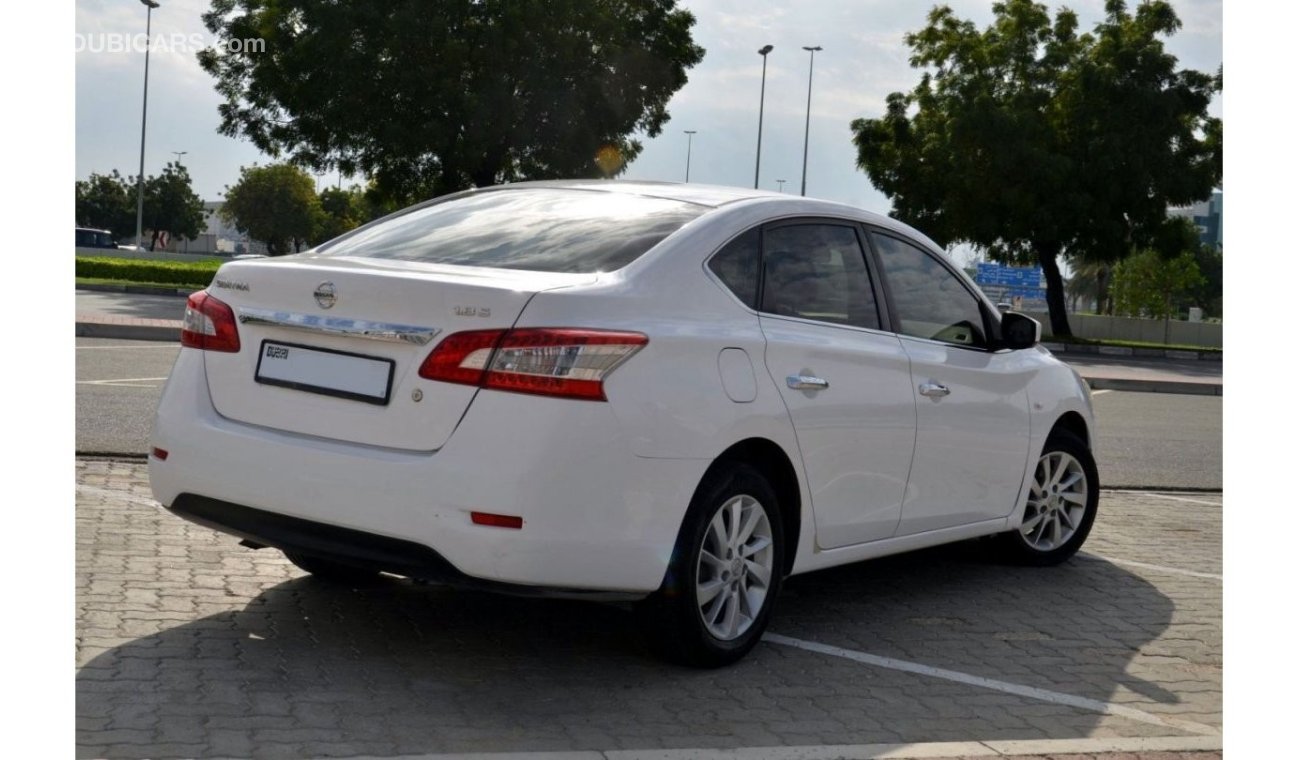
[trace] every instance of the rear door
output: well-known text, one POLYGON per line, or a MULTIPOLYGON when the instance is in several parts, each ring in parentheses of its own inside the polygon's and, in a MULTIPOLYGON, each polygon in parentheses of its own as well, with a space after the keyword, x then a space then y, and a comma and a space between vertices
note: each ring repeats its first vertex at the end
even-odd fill
POLYGON ((795 430, 815 513, 818 546, 832 548, 891 537, 898 522, 912 454, 915 409, 907 356, 898 337, 880 329, 879 292, 868 274, 859 227, 849 222, 816 219, 777 224, 764 229, 760 321, 767 343, 766 366, 781 392, 795 430))
POLYGON ((887 290, 893 321, 911 365, 911 390, 917 403, 915 452, 898 534, 906 535, 1004 517, 1014 510, 1027 463, 1030 426, 1027 389, 1031 372, 1013 351, 997 350, 991 335, 993 321, 964 280, 934 254, 898 236, 878 230, 870 234, 887 290))

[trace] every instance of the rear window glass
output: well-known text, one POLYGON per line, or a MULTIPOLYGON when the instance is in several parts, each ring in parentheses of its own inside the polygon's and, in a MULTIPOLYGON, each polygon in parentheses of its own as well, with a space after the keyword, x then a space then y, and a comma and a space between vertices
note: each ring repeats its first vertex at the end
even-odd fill
POLYGON ((492 191, 437 203, 365 229, 319 249, 323 255, 397 259, 444 264, 555 272, 582 273, 611 271, 623 267, 709 208, 672 200, 608 192, 537 188, 492 191))

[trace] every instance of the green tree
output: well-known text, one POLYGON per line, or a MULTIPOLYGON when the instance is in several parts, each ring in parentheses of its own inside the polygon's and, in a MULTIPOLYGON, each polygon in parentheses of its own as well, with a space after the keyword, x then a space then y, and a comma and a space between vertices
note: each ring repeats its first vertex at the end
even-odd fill
POLYGON ((87 180, 76 182, 75 212, 77 225, 109 230, 117 240, 125 240, 135 233, 136 213, 134 186, 115 170, 106 175, 92 173, 87 180))
POLYGON ((1223 317, 1223 252, 1218 246, 1201 244, 1195 247, 1193 254, 1203 281, 1192 289, 1190 296, 1190 303, 1203 309, 1206 316, 1223 317))
POLYGON ((1042 265, 1053 334, 1070 335, 1058 258, 1068 254, 1077 262, 1112 263, 1141 248, 1156 248, 1169 255, 1182 250, 1181 229, 1167 220, 1167 207, 1202 201, 1218 183, 1222 173, 1221 122, 1206 115, 1214 93, 1220 90, 1222 77, 1179 68, 1175 57, 1165 52, 1162 40, 1181 26, 1168 2, 1143 2, 1131 14, 1122 0, 1107 0, 1105 17, 1090 34, 1079 34, 1077 16, 1065 8, 1052 17, 1045 6, 1027 0, 994 3, 994 22, 982 31, 943 5, 931 11, 925 29, 906 35, 913 67, 923 69, 920 83, 909 93, 892 93, 882 118, 855 120, 852 125, 859 166, 892 202, 895 215, 927 232, 941 245, 967 241, 1006 263, 1042 265))
POLYGON ((436 0, 346 3, 329 0, 214 0, 203 21, 219 43, 200 53, 200 63, 218 82, 222 134, 247 137, 262 151, 320 171, 335 168, 372 177, 385 198, 407 202, 460 189, 507 181, 614 174, 642 150, 634 132, 656 136, 668 119, 667 102, 687 81, 686 70, 702 60, 704 52, 690 37, 695 17, 672 0, 551 0, 547 2, 436 0), (267 52, 231 52, 225 41, 263 38, 267 52))
POLYGON ((297 166, 282 163, 265 166, 242 167, 240 181, 226 189, 226 199, 221 211, 222 216, 241 232, 266 243, 269 255, 276 256, 299 250, 316 236, 322 217, 320 200, 316 194, 314 178, 297 166))
POLYGON ((1159 252, 1149 249, 1137 253, 1116 264, 1112 275, 1111 292, 1117 313, 1130 316, 1142 316, 1167 320, 1176 315, 1178 301, 1203 282, 1194 254, 1189 251, 1171 259, 1161 256, 1159 252))
POLYGON ((357 227, 368 220, 368 210, 364 194, 359 188, 326 188, 320 193, 319 200, 322 213, 320 224, 315 236, 315 242, 323 242, 339 236, 357 227))
POLYGON ((144 227, 152 231, 150 250, 155 249, 162 231, 167 231, 175 238, 196 239, 204 227, 203 202, 193 191, 191 179, 186 168, 178 162, 166 164, 161 175, 147 178, 145 184, 144 215, 143 219, 144 227))

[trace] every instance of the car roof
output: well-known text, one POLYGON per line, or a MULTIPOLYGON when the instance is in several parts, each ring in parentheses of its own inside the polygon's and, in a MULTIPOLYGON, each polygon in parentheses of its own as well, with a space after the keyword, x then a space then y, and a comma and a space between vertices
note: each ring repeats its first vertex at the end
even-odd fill
POLYGON ((939 252, 943 248, 919 231, 891 217, 839 202, 770 191, 730 186, 642 180, 590 180, 562 180, 519 182, 484 188, 480 190, 503 190, 529 188, 549 188, 594 191, 645 196, 693 204, 715 209, 748 201, 771 207, 780 206, 780 213, 823 214, 852 217, 923 241, 939 252))

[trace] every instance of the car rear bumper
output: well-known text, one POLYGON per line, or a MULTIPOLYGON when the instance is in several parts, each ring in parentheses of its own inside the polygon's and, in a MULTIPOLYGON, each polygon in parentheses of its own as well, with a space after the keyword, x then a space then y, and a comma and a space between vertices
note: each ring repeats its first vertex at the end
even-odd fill
POLYGON ((150 481, 156 499, 183 516, 259 543, 326 556, 356 543, 356 550, 337 555, 354 562, 413 576, 552 589, 649 593, 660 587, 688 501, 710 461, 697 459, 650 459, 633 454, 608 404, 482 391, 446 445, 436 452, 408 452, 287 433, 228 420, 216 413, 209 398, 201 351, 183 349, 160 401, 151 444, 168 452, 166 460, 150 457, 150 481), (522 530, 475 525, 469 515, 474 511, 523 517, 522 530), (275 536, 267 532, 269 523, 280 524, 275 536))

